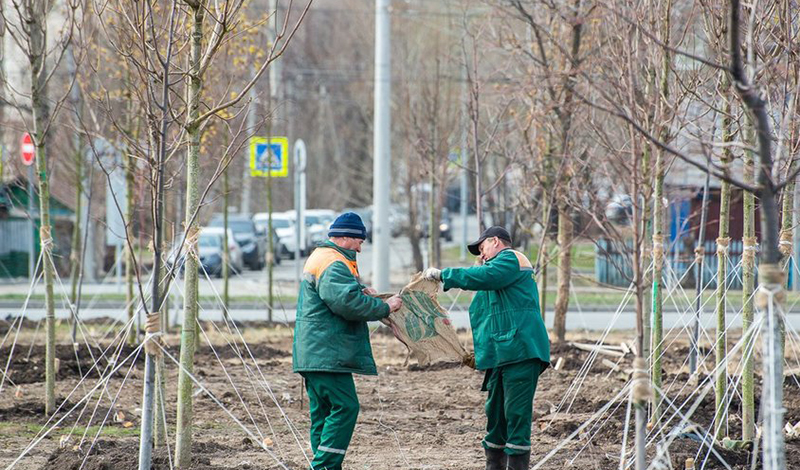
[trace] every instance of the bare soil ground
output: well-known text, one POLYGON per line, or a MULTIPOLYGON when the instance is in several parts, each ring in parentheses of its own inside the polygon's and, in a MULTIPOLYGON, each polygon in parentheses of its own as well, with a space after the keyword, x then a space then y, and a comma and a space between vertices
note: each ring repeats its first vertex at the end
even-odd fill
MULTIPOLYGON (((24 327, 9 363, 9 344, 0 349, 0 371, 10 364, 0 395, 0 466, 24 469, 136 469, 143 365, 142 355, 123 362, 136 349, 126 346, 120 350, 119 361, 99 360, 100 370, 120 366, 105 386, 93 390, 102 374, 91 367, 109 343, 92 347, 61 344, 58 348, 59 365, 57 389, 59 413, 49 421, 44 415, 44 347, 31 343, 33 329, 24 327), (27 446, 52 427, 51 432, 15 463, 27 446)), ((254 361, 235 335, 218 333, 212 325, 205 326, 214 348, 201 336, 195 364, 195 375, 220 403, 200 390, 195 396, 195 422, 192 469, 241 469, 282 468, 276 458, 289 469, 308 468, 304 453, 309 455, 307 403, 299 376, 291 373, 291 329, 249 326, 242 331, 254 361), (264 442, 270 453, 257 443, 264 442)), ((372 342, 380 376, 355 378, 362 407, 358 423, 345 463, 345 469, 483 469, 484 392, 479 391, 483 374, 454 364, 407 365, 404 347, 382 329, 373 333, 372 342)), ((590 354, 567 345, 553 347, 553 361, 564 358, 560 371, 549 369, 540 379, 535 404, 532 465, 538 462, 585 423, 590 423, 541 468, 605 469, 618 468, 625 427, 628 393, 620 393, 628 382, 632 357, 599 356, 583 379, 579 374, 590 354), (591 417, 610 402, 609 409, 594 421, 591 417), (608 359, 622 369, 617 371, 602 359, 608 359)), ((697 441, 679 436, 663 457, 674 468, 683 468, 686 458, 696 458, 696 468, 750 468, 750 452, 715 449, 717 457, 697 441)), ((703 389, 704 375, 692 382, 684 367, 688 346, 680 338, 669 345, 664 366, 669 399, 679 405, 695 402, 691 395, 703 389)), ((154 450, 154 468, 170 469, 174 436, 177 366, 166 356, 166 413, 170 450, 163 446, 154 450)), ((800 390, 797 377, 788 376, 784 385, 788 423, 800 422, 800 390)), ((713 389, 702 400, 692 420, 706 430, 714 415, 713 389)), ((740 437, 740 399, 736 394, 730 409, 729 436, 740 437)), ((788 468, 800 468, 800 444, 787 441, 788 468)), ((655 458, 663 434, 652 431, 649 459, 655 458)), ((178 334, 167 335, 169 353, 178 358, 178 334)), ((615 345, 633 335, 620 333, 606 341, 615 345)), ((597 340, 589 335, 571 338, 587 344, 597 340)), ((662 430, 667 434, 679 423, 673 419, 662 430)), ((472 343, 468 333, 459 333, 465 343, 472 343)), ((627 434, 628 449, 633 438, 631 429, 627 434)), ((667 409, 665 420, 674 415, 667 409)), ((710 358, 704 365, 711 370, 710 358)))

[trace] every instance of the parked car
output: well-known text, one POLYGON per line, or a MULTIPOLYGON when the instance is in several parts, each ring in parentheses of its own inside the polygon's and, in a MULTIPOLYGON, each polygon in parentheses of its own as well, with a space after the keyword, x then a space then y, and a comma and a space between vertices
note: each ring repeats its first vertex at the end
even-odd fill
POLYGON ((312 244, 312 248, 326 239, 330 227, 337 215, 335 211, 328 209, 307 209, 304 214, 305 222, 307 230, 310 234, 312 244))
MULTIPOLYGON (((440 238, 441 238, 447 241, 452 241, 452 223, 449 212, 446 208, 442 208, 441 217, 439 223, 440 238)), ((418 226, 420 237, 427 238, 430 232, 428 222, 430 218, 429 214, 427 213, 422 215, 422 220, 418 226)))
MULTIPOLYGON (((228 217, 228 226, 233 232, 235 241, 238 243, 242 250, 244 264, 254 270, 260 270, 265 266, 266 262, 267 243, 266 232, 258 229, 254 223, 249 217, 242 215, 232 215, 228 217)), ((209 227, 224 227, 224 222, 222 214, 216 214, 209 223, 209 227)), ((279 263, 280 258, 275 256, 275 264, 279 263)))
MULTIPOLYGON (((241 272, 244 268, 243 253, 240 247, 236 241, 232 230, 229 227, 227 236, 229 249, 230 263, 230 268, 235 272, 241 272)), ((218 236, 220 240, 220 250, 224 250, 224 244, 221 244, 224 240, 222 227, 205 227, 201 229, 200 236, 198 240, 199 247, 203 248, 203 237, 205 236, 209 239, 205 242, 209 249, 211 245, 210 240, 214 238, 214 236, 218 236)), ((222 270, 220 269, 220 275, 222 274, 222 270)))
MULTIPOLYGON (((223 277, 224 241, 222 228, 207 228, 202 229, 198 237, 198 256, 200 264, 198 268, 199 272, 205 271, 210 276, 223 277)), ((233 273, 243 271, 242 250, 234 240, 232 231, 228 229, 229 242, 230 264, 233 273)), ((169 267, 180 266, 179 272, 184 273, 186 251, 181 249, 180 238, 166 259, 169 267), (177 256, 180 249, 180 257, 177 256)))
MULTIPOLYGON (((277 235, 279 247, 278 250, 281 256, 290 259, 294 259, 295 254, 297 226, 296 221, 296 215, 294 211, 286 211, 288 212, 272 213, 272 222, 273 228, 277 235)), ((259 229, 266 231, 269 217, 268 213, 258 213, 253 216, 253 221, 259 229)), ((307 254, 311 245, 309 232, 305 230, 305 242, 301 244, 301 255, 307 254)))

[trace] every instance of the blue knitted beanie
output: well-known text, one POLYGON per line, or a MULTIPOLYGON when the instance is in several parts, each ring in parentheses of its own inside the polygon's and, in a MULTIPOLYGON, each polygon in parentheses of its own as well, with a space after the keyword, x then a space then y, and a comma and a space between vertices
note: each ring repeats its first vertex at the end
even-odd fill
POLYGON ((338 216, 331 226, 328 233, 328 237, 348 237, 353 238, 366 239, 366 229, 360 216, 353 212, 347 212, 338 216))

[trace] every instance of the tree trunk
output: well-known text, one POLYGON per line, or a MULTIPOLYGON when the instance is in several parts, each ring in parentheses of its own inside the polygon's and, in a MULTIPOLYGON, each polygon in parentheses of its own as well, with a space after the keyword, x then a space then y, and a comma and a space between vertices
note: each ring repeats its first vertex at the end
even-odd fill
MULTIPOLYGON (((651 355, 651 343, 656 340, 651 337, 655 328, 655 319, 653 315, 654 296, 659 292, 654 290, 656 286, 649 275, 649 261, 653 248, 648 245, 653 237, 652 217, 650 204, 645 203, 643 205, 639 232, 641 236, 641 246, 639 264, 641 271, 642 291, 644 297, 649 294, 649 298, 643 297, 642 308, 641 312, 643 329, 642 335, 643 339, 642 356, 648 362, 653 359, 651 355)), ((641 160, 642 186, 641 201, 649 201, 653 194, 653 182, 651 178, 651 160, 652 150, 649 145, 645 145, 642 152, 641 160)))
MULTIPOLYGON (((5 123, 5 90, 6 82, 5 65, 6 61, 5 46, 6 27, 4 15, 0 15, 0 123, 5 123)), ((6 149, 3 144, 5 141, 5 125, 0 126, 0 182, 4 181, 4 161, 6 158, 6 149)))
MULTIPOLYGON (((783 189, 782 211, 780 237, 780 243, 779 248, 783 258, 781 263, 787 272, 792 272, 793 268, 790 263, 792 263, 791 259, 793 248, 794 216, 794 203, 795 181, 791 180, 783 189)), ((785 325, 781 320, 780 325, 780 335, 779 342, 782 355, 785 350, 785 344, 786 330, 785 325)), ((796 163, 794 158, 790 158, 790 162, 787 172, 790 176, 795 171, 796 163)), ((793 99, 797 100, 798 96, 793 99)))
POLYGON ((758 301, 766 309, 767 317, 764 323, 764 367, 761 405, 764 411, 762 433, 763 451, 762 462, 765 470, 780 470, 786 468, 785 449, 783 426, 783 357, 779 346, 780 328, 779 323, 785 304, 785 294, 783 290, 783 273, 780 268, 778 205, 776 201, 776 189, 771 177, 774 164, 772 157, 772 138, 769 115, 764 99, 759 95, 758 88, 750 83, 744 72, 740 38, 740 0, 731 0, 729 10, 730 17, 729 34, 730 73, 737 92, 753 119, 756 129, 759 159, 757 185, 761 205, 763 249, 759 275, 761 284, 764 289, 760 294, 758 301))
POLYGON ((542 231, 541 242, 537 256, 536 265, 539 271, 538 276, 539 277, 538 284, 540 309, 543 321, 546 321, 547 299, 547 268, 550 262, 548 249, 549 247, 548 239, 550 228, 551 213, 553 209, 550 194, 554 190, 552 187, 552 181, 549 175, 553 174, 551 145, 553 139, 552 135, 548 131, 547 146, 542 163, 543 176, 542 191, 540 198, 542 205, 542 217, 541 221, 542 231))
POLYGON ((481 171, 482 167, 478 152, 479 148, 477 133, 477 124, 474 124, 474 131, 476 134, 474 138, 475 168, 475 188, 476 210, 476 215, 478 222, 478 230, 481 234, 485 228, 485 225, 483 217, 483 207, 482 202, 483 196, 482 191, 482 175, 481 171))
POLYGON ((28 22, 30 45, 29 58, 31 66, 31 94, 33 121, 33 137, 36 154, 36 168, 38 175, 40 210, 40 242, 45 285, 46 351, 45 382, 45 412, 48 416, 55 411, 55 323, 53 289, 54 267, 52 256, 53 240, 51 234, 51 227, 49 207, 49 184, 47 172, 47 137, 44 132, 50 117, 47 85, 46 46, 47 42, 46 33, 46 2, 25 2, 26 13, 28 17, 28 22))
POLYGON ((566 316, 569 303, 571 267, 571 256, 573 229, 573 225, 570 212, 569 207, 565 200, 567 195, 561 194, 559 198, 558 209, 558 244, 560 251, 559 255, 558 284, 554 312, 554 324, 553 329, 556 343, 562 343, 565 339, 566 325, 566 316))
POLYGON ((428 220, 427 229, 428 233, 427 234, 428 241, 427 265, 430 267, 436 266, 434 231, 436 208, 436 199, 434 195, 436 181, 435 180, 435 155, 432 153, 431 158, 429 172, 428 214, 426 214, 428 220))
POLYGON ((132 346, 136 343, 138 332, 132 321, 136 311, 134 288, 134 254, 132 249, 133 245, 131 234, 131 228, 133 224, 134 212, 135 179, 134 170, 135 160, 128 150, 124 156, 125 174, 127 191, 126 194, 126 213, 125 218, 127 235, 129 240, 125 247, 126 306, 127 312, 127 318, 130 323, 129 332, 127 338, 128 344, 132 346))
MULTIPOLYGON (((726 434, 727 415, 727 407, 726 403, 727 391, 727 363, 726 340, 726 300, 728 253, 730 241, 729 235, 730 215, 730 183, 723 180, 721 186, 719 225, 719 235, 717 239, 717 256, 718 260, 716 302, 716 314, 717 324, 715 350, 716 375, 715 380, 715 438, 720 439, 726 434)), ((731 104, 730 85, 725 77, 722 87, 725 101, 723 109, 723 141, 727 144, 732 141, 730 111, 731 113, 731 104)), ((729 166, 732 160, 732 156, 729 145, 723 148, 722 162, 725 167, 729 166)))
MULTIPOLYGON (((547 323, 546 322, 547 296, 547 269, 548 263, 546 263, 541 266, 540 270, 539 279, 539 296, 540 310, 543 322, 547 323)), ((540 249, 547 250, 548 244, 546 240, 545 240, 540 249)))
POLYGON ((543 233, 541 246, 539 248, 540 252, 536 258, 546 261, 540 265, 539 274, 539 280, 538 284, 540 309, 542 320, 546 321, 546 311, 547 305, 546 301, 547 295, 547 268, 549 261, 547 257, 548 253, 548 243, 547 232, 549 228, 549 223, 550 207, 544 190, 541 198, 543 207, 543 218, 542 227, 543 233))
POLYGON ((199 232, 199 226, 195 214, 199 208, 199 194, 198 187, 201 126, 194 122, 199 116, 202 81, 199 68, 202 49, 205 6, 203 2, 191 7, 191 16, 193 20, 189 67, 188 120, 194 124, 186 129, 188 140, 185 221, 187 233, 186 243, 183 321, 181 337, 180 366, 178 385, 175 461, 177 469, 187 469, 191 467, 192 407, 192 381, 188 374, 193 373, 193 365, 197 334, 198 288, 198 274, 197 239, 199 232))
MULTIPOLYGON (((663 340, 663 271, 665 251, 664 232, 665 219, 664 188, 665 167, 664 150, 658 149, 656 155, 653 195, 652 253, 653 259, 652 324, 652 340, 651 344, 652 356, 651 382, 654 395, 652 421, 655 425, 661 418, 662 357, 664 349, 663 340)), ((666 110, 669 97, 669 76, 672 60, 669 50, 663 49, 662 65, 659 89, 660 93, 661 111, 666 110)), ((665 2, 663 17, 662 42, 669 45, 670 39, 671 13, 672 0, 665 2)), ((670 139, 668 126, 664 125, 661 129, 661 140, 667 143, 670 139)), ((661 112, 660 117, 663 122, 666 118, 665 112, 661 112)))
POLYGON ((227 231, 228 227, 229 184, 227 167, 223 172, 223 237, 223 261, 222 265, 223 285, 223 314, 225 319, 228 319, 229 297, 229 283, 230 261, 230 251, 227 231))
POLYGON ((569 197, 566 185, 573 175, 569 154, 570 135, 572 116, 572 103, 574 96, 575 75, 580 64, 579 56, 581 43, 583 22, 578 20, 582 12, 581 4, 583 0, 574 0, 574 20, 571 33, 571 44, 570 67, 564 81, 565 93, 561 123, 560 149, 562 159, 567 159, 563 164, 565 169, 556 189, 558 193, 558 243, 560 251, 559 258, 558 287, 554 312, 554 331, 557 343, 565 340, 566 316, 569 302, 571 267, 571 253, 574 229, 568 202, 569 197))
MULTIPOLYGON (((126 147, 123 156, 123 161, 126 184, 126 212, 124 216, 127 242, 125 244, 125 267, 126 301, 127 316, 130 326, 128 330, 127 341, 129 345, 135 346, 138 333, 133 324, 133 318, 135 314, 134 289, 134 261, 132 229, 135 212, 134 208, 135 192, 135 161, 131 151, 126 147)), ((139 127, 134 125, 134 110, 134 102, 129 91, 125 96, 127 101, 126 132, 135 141, 139 136, 139 127)), ((125 71, 125 81, 128 82, 130 78, 130 73, 126 64, 125 71)))
MULTIPOLYGON (((166 446, 167 435, 165 419, 166 401, 165 388, 166 384, 165 373, 165 364, 163 354, 158 354, 155 359, 155 372, 154 421, 153 442, 154 448, 166 446)), ((162 307, 160 318, 162 320, 161 331, 167 332, 164 323, 168 317, 169 307, 169 299, 167 295, 163 295, 162 307)), ((167 268, 163 263, 159 268, 158 282, 162 287, 167 285, 166 278, 167 268)), ((160 238, 163 242, 164 238, 164 222, 157 224, 161 232, 160 238)), ((163 243, 159 254, 166 252, 165 247, 166 243, 163 243)), ((159 211, 159 216, 163 222, 164 216, 163 211, 159 211)))
POLYGON ((154 423, 153 444, 154 448, 158 448, 166 446, 167 438, 166 427, 166 407, 167 405, 165 391, 166 382, 165 377, 165 366, 163 355, 156 358, 156 381, 155 386, 154 423))
MULTIPOLYGON (((754 318, 754 304, 752 296, 755 286, 755 263, 757 239, 755 233, 755 197, 752 193, 745 191, 743 197, 743 244, 742 267, 742 299, 743 303, 742 314, 742 327, 744 334, 742 385, 742 440, 747 441, 753 441, 755 437, 755 413, 754 360, 753 353, 755 346, 755 332, 750 331, 754 318)), ((754 157, 752 151, 745 151, 744 156, 744 181, 749 184, 755 183, 754 168, 754 157)), ((751 143, 753 139, 752 131, 748 131, 746 142, 751 143)))
POLYGON ((652 343, 651 380, 654 397, 652 417, 651 422, 656 423, 660 420, 660 414, 662 378, 662 356, 664 351, 663 338, 663 270, 665 255, 664 228, 664 186, 665 164, 663 151, 659 150, 656 154, 655 173, 655 181, 653 199, 653 225, 652 246, 653 266, 652 303, 652 343))
POLYGON ((74 313, 74 309, 77 304, 78 284, 81 271, 82 258, 81 254, 82 240, 80 227, 81 223, 83 180, 83 156, 80 148, 76 148, 74 156, 75 174, 75 207, 74 211, 75 215, 71 244, 70 261, 70 279, 71 283, 70 298, 71 309, 74 313))
POLYGON ((408 194, 408 236, 412 251, 412 255, 416 271, 421 272, 424 268, 424 262, 420 246, 420 238, 416 228, 418 221, 417 207, 416 200, 412 192, 413 182, 410 170, 406 182, 406 194, 408 194))

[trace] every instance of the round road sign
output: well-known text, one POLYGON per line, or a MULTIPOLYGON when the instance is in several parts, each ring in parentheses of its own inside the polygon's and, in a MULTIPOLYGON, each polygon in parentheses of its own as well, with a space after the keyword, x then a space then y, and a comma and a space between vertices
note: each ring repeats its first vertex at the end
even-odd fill
POLYGON ((35 147, 32 141, 30 134, 26 132, 22 137, 21 146, 21 153, 22 161, 24 165, 29 166, 33 164, 35 157, 35 147))

